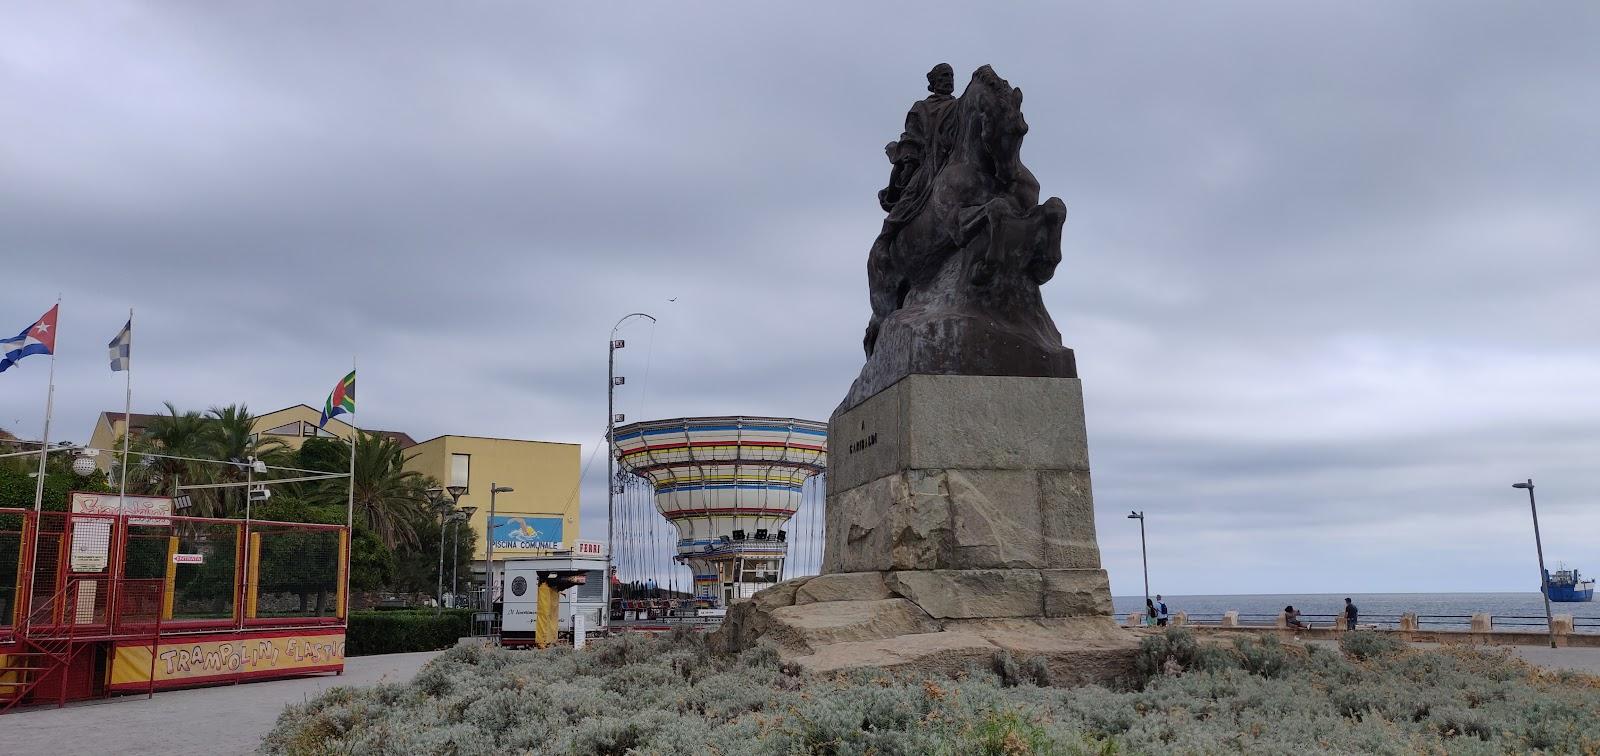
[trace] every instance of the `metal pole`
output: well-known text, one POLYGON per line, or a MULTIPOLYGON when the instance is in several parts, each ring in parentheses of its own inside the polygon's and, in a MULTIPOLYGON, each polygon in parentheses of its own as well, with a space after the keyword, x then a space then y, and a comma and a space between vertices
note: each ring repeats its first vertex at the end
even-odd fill
POLYGON ((452 545, 452 587, 451 600, 452 606, 457 603, 457 596, 459 592, 458 570, 459 566, 459 554, 458 545, 459 539, 460 521, 452 519, 451 537, 452 545))
MULTIPOLYGON (((247 474, 245 504, 245 517, 242 532, 242 537, 246 555, 248 555, 251 529, 253 474, 255 457, 247 455, 246 460, 247 474)), ((250 562, 247 556, 244 560, 240 590, 240 597, 247 597, 250 578, 250 562)), ((239 613, 239 628, 243 630, 246 612, 242 607, 239 613)))
POLYGON ((1145 529, 1145 518, 1142 512, 1139 518, 1140 523, 1141 541, 1141 550, 1144 580, 1144 591, 1147 602, 1147 606, 1150 599, 1150 595, 1148 573, 1148 562, 1145 529))
POLYGON ((603 581, 605 585, 603 624, 609 623, 612 596, 610 579, 615 570, 614 558, 615 550, 615 502, 614 461, 613 457, 615 413, 614 395, 615 391, 615 352, 617 348, 616 332, 624 322, 633 317, 644 317, 655 323, 656 318, 646 313, 636 312, 625 315, 614 324, 608 343, 608 400, 607 431, 605 440, 607 461, 607 521, 608 531, 606 545, 607 573, 603 581))
POLYGON ((1550 605, 1548 576, 1542 553, 1542 544, 1540 536, 1534 492, 1534 484, 1530 477, 1526 483, 1515 487, 1525 487, 1528 492, 1536 542, 1536 551, 1538 556, 1541 579, 1541 591, 1544 601, 1551 649, 1557 647, 1555 631, 1553 625, 1553 617, 1550 605))
POLYGON ((492 481, 489 513, 486 519, 486 555, 485 559, 486 577, 486 588, 480 608, 481 611, 491 611, 493 606, 492 595, 495 588, 495 578, 493 570, 493 524, 496 508, 496 498, 498 491, 498 484, 492 481))
POLYGON ((48 381, 47 402, 37 475, 34 511, 37 516, 42 510, 42 504, 46 474, 47 457, 49 450, 49 438, 53 405, 53 397, 54 387, 53 380, 55 361, 55 350, 52 350, 48 381))
MULTIPOLYGON (((349 422, 351 428, 350 449, 350 460, 347 497, 346 528, 345 536, 346 542, 346 560, 344 566, 346 583, 345 590, 345 604, 343 608, 344 624, 348 628, 349 616, 349 609, 353 591, 349 589, 353 578, 353 560, 355 545, 353 524, 354 502, 354 487, 356 480, 357 449, 360 431, 356 423, 356 412, 352 406, 349 422)), ((356 371, 356 358, 352 354, 352 377, 356 371)))
POLYGON ((443 596, 443 585, 442 581, 443 573, 443 562, 445 527, 446 523, 445 518, 445 513, 441 510, 440 516, 439 551, 439 560, 436 595, 436 616, 442 614, 443 596))
POLYGON ((617 347, 615 338, 616 326, 611 333, 613 337, 608 343, 608 405, 606 443, 607 469, 606 481, 607 491, 607 522, 608 528, 607 543, 608 563, 615 550, 615 506, 614 461, 613 457, 615 414, 614 410, 615 376, 615 352, 617 347))
POLYGON ((118 512, 119 516, 123 514, 126 494, 127 472, 129 456, 129 443, 131 436, 131 327, 133 316, 133 310, 130 306, 128 323, 130 346, 130 354, 127 362, 124 366, 125 378, 125 394, 124 435, 122 447, 122 458, 120 466, 120 475, 118 512))
MULTIPOLYGON (((55 349, 52 349, 48 381, 46 412, 41 443, 34 507, 33 543, 31 553, 37 559, 40 531, 43 525, 42 506, 49 441, 50 424, 53 407, 55 349)), ((34 609, 33 604, 37 564, 29 566, 26 594, 17 600, 27 602, 28 612, 24 620, 25 627, 31 627, 31 620, 34 609)), ((54 309, 58 309, 60 301, 59 295, 57 303, 54 309)), ((59 319, 56 326, 59 335, 59 319)), ((70 515, 70 502, 67 508, 70 515)))

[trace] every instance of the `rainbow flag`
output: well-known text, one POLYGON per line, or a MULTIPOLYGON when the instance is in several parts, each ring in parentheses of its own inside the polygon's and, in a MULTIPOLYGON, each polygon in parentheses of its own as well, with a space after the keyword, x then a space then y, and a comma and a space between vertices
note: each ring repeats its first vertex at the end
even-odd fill
POLYGON ((356 374, 353 369, 349 374, 340 381, 330 393, 322 413, 318 428, 323 428, 328 420, 340 414, 355 412, 355 378, 356 374))

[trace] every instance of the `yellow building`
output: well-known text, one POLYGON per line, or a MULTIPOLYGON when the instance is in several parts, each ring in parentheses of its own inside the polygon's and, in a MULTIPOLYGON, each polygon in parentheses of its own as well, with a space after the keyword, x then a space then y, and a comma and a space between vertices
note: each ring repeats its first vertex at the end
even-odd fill
POLYGON ((459 500, 460 507, 475 507, 468 526, 479 535, 473 558, 481 561, 486 555, 491 486, 510 487, 512 491, 495 495, 494 552, 495 561, 546 554, 555 549, 572 548, 579 536, 579 502, 580 446, 576 444, 449 435, 427 440, 407 449, 407 468, 431 477, 446 486, 461 485, 468 490, 459 500))

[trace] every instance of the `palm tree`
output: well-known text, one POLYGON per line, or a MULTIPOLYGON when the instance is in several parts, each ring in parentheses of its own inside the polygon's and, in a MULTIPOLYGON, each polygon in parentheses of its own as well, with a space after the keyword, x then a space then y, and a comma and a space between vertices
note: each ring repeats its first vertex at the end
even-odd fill
MULTIPOLYGON (((199 457, 203 455, 206 420, 198 411, 179 412, 171 402, 165 402, 167 414, 155 416, 147 426, 145 432, 135 439, 133 445, 136 451, 179 457, 199 457)), ((161 457, 142 457, 143 475, 130 470, 130 482, 135 490, 147 493, 174 494, 173 488, 181 480, 196 481, 202 469, 191 461, 161 457)))
MULTIPOLYGON (((255 433, 256 418, 243 403, 219 407, 213 406, 208 410, 200 444, 206 458, 240 463, 241 466, 228 467, 213 465, 208 478, 217 482, 245 482, 246 472, 242 464, 251 458, 277 463, 288 451, 287 445, 279 439, 261 436, 255 433)), ((225 508, 222 504, 229 501, 236 502, 235 509, 242 511, 246 493, 240 488, 218 489, 218 493, 228 490, 232 495, 217 495, 213 501, 215 513, 222 514, 225 508)))
MULTIPOLYGON (((417 544, 416 523, 426 515, 427 478, 417 471, 404 469, 408 458, 398 443, 389 437, 357 431, 353 503, 355 518, 369 529, 390 549, 417 544)), ((346 480, 331 480, 311 490, 311 499, 316 504, 346 506, 350 491, 346 480)), ((348 446, 345 446, 344 464, 348 464, 348 446)))

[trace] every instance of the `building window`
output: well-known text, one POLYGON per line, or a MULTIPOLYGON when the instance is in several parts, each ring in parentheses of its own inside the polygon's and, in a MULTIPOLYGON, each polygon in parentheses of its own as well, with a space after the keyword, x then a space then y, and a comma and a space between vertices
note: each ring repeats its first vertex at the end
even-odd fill
POLYGON ((450 486, 470 487, 470 454, 451 454, 450 486))

